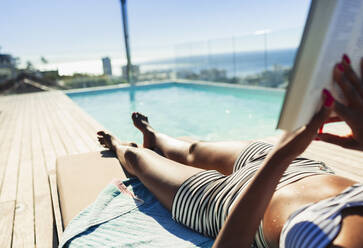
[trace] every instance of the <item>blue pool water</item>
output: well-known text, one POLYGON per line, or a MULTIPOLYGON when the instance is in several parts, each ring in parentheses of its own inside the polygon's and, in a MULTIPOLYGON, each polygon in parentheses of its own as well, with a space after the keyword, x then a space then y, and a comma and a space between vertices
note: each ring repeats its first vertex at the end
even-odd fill
POLYGON ((226 87, 197 84, 167 83, 141 86, 77 93, 68 93, 69 97, 106 128, 123 140, 141 142, 142 137, 138 130, 133 127, 130 117, 132 112, 136 111, 149 115, 149 121, 155 129, 175 137, 182 136, 189 136, 199 139, 212 141, 223 140, 242 140, 266 137, 276 134, 276 126, 285 91, 275 90, 249 89, 238 87, 226 87))

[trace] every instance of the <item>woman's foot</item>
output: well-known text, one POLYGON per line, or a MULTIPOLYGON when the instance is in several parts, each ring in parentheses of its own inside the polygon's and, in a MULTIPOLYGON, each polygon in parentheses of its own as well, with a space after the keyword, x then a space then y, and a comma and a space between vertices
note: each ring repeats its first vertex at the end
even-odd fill
POLYGON ((143 134, 143 147, 146 148, 153 150, 155 150, 155 132, 153 128, 150 125, 148 121, 148 117, 141 114, 142 113, 134 112, 132 115, 132 119, 135 127, 139 129, 143 134))
POLYGON ((112 135, 109 134, 104 132, 105 131, 99 131, 98 133, 97 131, 98 139, 99 143, 106 148, 107 148, 115 152, 116 152, 117 145, 118 146, 123 146, 138 147, 136 143, 130 142, 122 142, 112 135))
MULTIPOLYGON (((103 131, 99 131, 98 133, 97 131, 98 137, 98 139, 101 145, 115 152, 123 168, 127 170, 128 176, 127 174, 128 177, 132 176, 136 176, 134 170, 130 164, 126 162, 125 154, 130 151, 133 151, 132 149, 137 149, 138 147, 139 146, 135 143, 131 142, 122 142, 120 141, 115 137, 103 131)), ((134 153, 130 152, 129 154, 133 154, 134 153)))

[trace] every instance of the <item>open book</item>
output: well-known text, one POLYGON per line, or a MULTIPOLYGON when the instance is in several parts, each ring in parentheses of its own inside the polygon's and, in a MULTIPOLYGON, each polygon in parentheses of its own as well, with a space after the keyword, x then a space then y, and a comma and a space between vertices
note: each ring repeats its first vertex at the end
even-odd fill
POLYGON ((312 0, 307 20, 298 52, 296 57, 289 84, 280 116, 277 128, 292 131, 308 123, 314 114, 320 109, 322 102, 322 89, 325 88, 331 91, 334 97, 338 100, 344 102, 344 98, 337 84, 333 82, 332 74, 334 65, 340 62, 343 54, 347 54, 351 59, 351 65, 358 74, 360 59, 363 55, 363 0, 312 0))

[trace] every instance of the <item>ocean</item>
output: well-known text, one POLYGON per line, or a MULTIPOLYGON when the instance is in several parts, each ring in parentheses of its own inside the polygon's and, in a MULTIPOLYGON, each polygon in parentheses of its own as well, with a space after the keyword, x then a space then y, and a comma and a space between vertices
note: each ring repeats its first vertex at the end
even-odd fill
POLYGON ((182 56, 171 59, 157 60, 141 64, 140 67, 142 72, 151 71, 171 70, 177 72, 188 72, 199 73, 203 70, 209 70, 213 69, 224 70, 228 77, 242 77, 261 72, 265 70, 270 70, 275 67, 284 68, 289 68, 293 66, 294 61, 297 50, 296 48, 288 48, 290 49, 268 50, 267 52, 263 51, 212 54, 192 56, 182 56))

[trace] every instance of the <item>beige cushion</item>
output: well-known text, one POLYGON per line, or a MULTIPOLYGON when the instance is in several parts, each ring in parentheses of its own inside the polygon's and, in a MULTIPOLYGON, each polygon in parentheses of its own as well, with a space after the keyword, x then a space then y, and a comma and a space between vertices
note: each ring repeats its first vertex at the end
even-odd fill
POLYGON ((115 178, 127 178, 119 162, 113 153, 109 151, 101 151, 99 152, 95 152, 83 154, 60 157, 57 160, 57 185, 58 189, 61 213, 64 227, 66 227, 72 218, 76 216, 79 212, 94 201, 105 186, 115 178))

